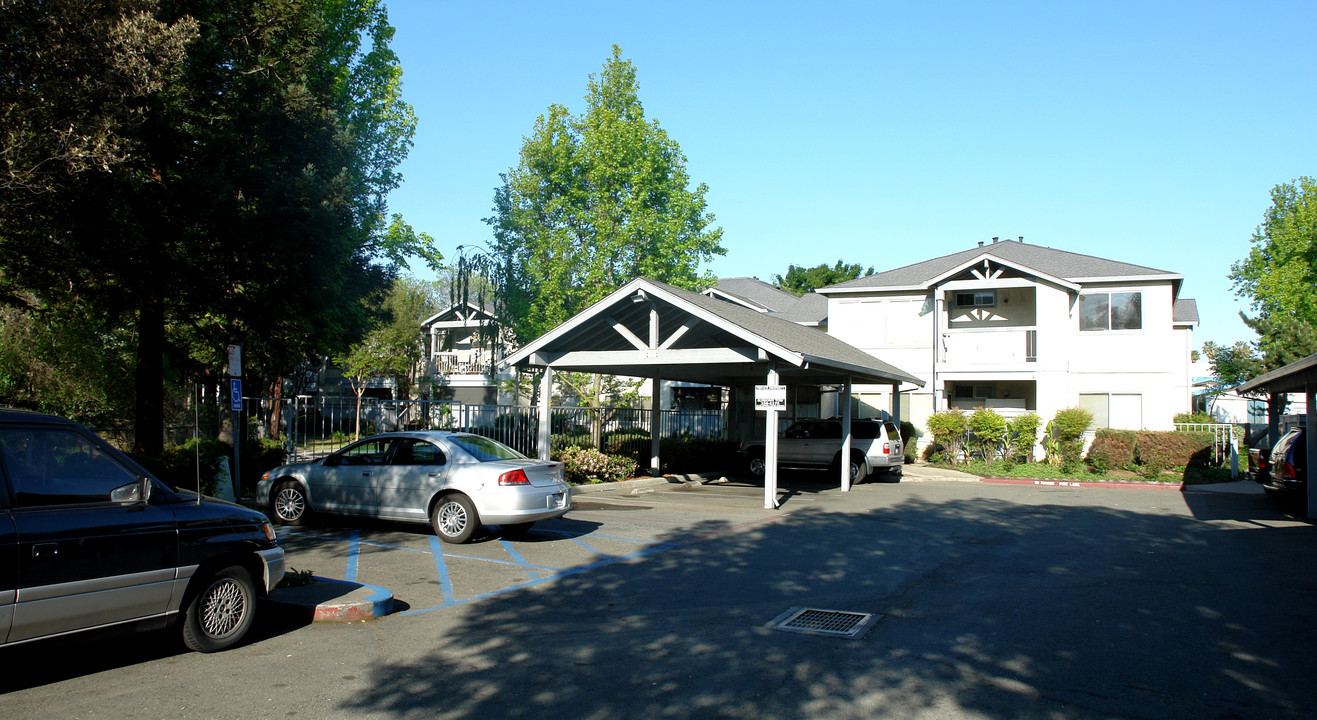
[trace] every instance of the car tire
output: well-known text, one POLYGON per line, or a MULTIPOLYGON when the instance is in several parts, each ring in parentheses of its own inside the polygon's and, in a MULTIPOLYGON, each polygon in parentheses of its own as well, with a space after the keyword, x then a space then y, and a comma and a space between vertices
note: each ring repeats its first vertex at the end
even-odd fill
POLYGON ((473 537, 480 524, 475 508, 469 499, 464 495, 454 493, 441 498, 434 507, 431 514, 432 525, 437 535, 445 542, 456 544, 465 543, 473 537))
POLYGON ((766 464, 763 452, 754 452, 749 455, 747 462, 747 470, 750 475, 756 479, 764 477, 766 470, 766 464))
POLYGON ((271 497, 271 514, 277 523, 292 526, 303 525, 310 516, 310 506, 305 491, 301 485, 294 481, 285 481, 276 487, 271 497))
POLYGON ((535 521, 526 522, 501 525, 502 530, 505 535, 519 535, 527 533, 534 525, 535 521))
MULTIPOLYGON (((857 453, 852 455, 850 466, 850 484, 858 484, 866 477, 865 467, 865 463, 862 455, 857 453)), ((830 467, 834 477, 840 474, 841 469, 840 464, 840 456, 837 456, 830 467)))
POLYGON ((182 627, 182 637, 186 646, 193 650, 207 653, 225 650, 241 642, 254 622, 256 595, 255 585, 249 572, 241 566, 229 566, 207 577, 187 605, 182 627))

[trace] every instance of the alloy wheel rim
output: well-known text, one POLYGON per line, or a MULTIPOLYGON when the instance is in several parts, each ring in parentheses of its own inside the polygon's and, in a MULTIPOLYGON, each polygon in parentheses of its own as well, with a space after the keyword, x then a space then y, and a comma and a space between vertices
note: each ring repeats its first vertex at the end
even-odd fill
POLYGON ((465 509, 459 504, 455 502, 445 504, 440 510, 439 516, 440 526, 445 535, 452 536, 458 535, 465 529, 467 522, 465 509))
POLYGON ((283 520, 294 520, 301 516, 304 510, 304 501, 300 493, 293 489, 289 488, 284 490, 279 493, 276 499, 275 508, 276 514, 283 520))
POLYGON ((248 608, 247 598, 240 584, 232 579, 224 579, 210 587, 204 600, 200 624, 205 633, 214 638, 221 638, 234 632, 244 619, 248 608))

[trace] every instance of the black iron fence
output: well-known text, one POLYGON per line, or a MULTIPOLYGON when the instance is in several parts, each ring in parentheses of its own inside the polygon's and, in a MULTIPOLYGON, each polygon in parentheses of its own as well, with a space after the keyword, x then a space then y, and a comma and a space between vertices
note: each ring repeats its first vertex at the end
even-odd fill
MULTIPOLYGON (((240 424, 250 437, 276 440, 283 444, 289 462, 318 458, 335 451, 359 438, 384 432, 425 429, 466 431, 495 439, 531 457, 538 455, 539 407, 531 406, 481 405, 442 401, 312 396, 300 396, 286 399, 246 398, 240 424)), ((653 434, 651 410, 634 408, 555 406, 550 409, 551 440, 555 449, 568 445, 597 447, 607 452, 648 453, 653 434)), ((714 439, 727 437, 726 411, 718 410, 662 410, 659 414, 659 438, 685 437, 714 439)))

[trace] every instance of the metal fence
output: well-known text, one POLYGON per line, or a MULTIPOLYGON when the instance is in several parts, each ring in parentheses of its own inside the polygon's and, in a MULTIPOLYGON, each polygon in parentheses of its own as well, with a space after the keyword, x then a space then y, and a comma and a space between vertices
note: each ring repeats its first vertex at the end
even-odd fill
MULTIPOLYGON (((496 439, 531 457, 538 455, 539 408, 534 406, 480 405, 443 401, 416 400, 404 401, 349 397, 300 396, 286 399, 245 398, 241 424, 251 438, 278 439, 284 446, 289 462, 323 457, 362 437, 384 432, 425 429, 466 431, 496 439)), ((554 406, 550 409, 552 441, 555 449, 568 445, 599 447, 607 452, 633 452, 646 455, 652 438, 652 416, 649 409, 554 406)), ((659 437, 726 438, 726 414, 724 410, 664 410, 659 413, 659 437)))
POLYGON ((1231 459, 1237 451, 1233 438, 1233 425, 1220 423, 1174 423, 1175 431, 1208 433, 1213 435, 1213 460, 1218 465, 1223 464, 1231 459))

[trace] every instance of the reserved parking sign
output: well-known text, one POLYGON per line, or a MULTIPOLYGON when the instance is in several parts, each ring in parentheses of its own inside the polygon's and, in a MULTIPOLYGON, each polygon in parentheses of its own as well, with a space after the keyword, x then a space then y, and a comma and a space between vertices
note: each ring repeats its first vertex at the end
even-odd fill
POLYGON ((787 393, 785 385, 755 385, 755 409, 764 411, 775 410, 785 410, 787 393))

